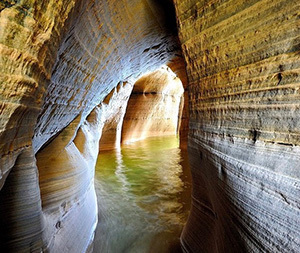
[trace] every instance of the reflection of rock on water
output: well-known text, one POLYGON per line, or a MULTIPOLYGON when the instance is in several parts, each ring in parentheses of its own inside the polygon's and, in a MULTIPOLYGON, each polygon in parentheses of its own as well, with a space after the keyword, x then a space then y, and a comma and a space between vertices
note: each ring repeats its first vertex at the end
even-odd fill
MULTIPOLYGON (((151 138, 128 145, 124 145, 118 155, 118 151, 100 152, 96 169, 95 183, 98 201, 99 221, 95 237, 94 252, 174 252, 175 249, 180 248, 179 239, 182 228, 187 218, 188 213, 181 202, 185 191, 182 172, 180 151, 177 147, 178 142, 176 137, 159 137, 157 138, 151 138)), ((189 199, 185 199, 184 202, 189 202, 189 199)))

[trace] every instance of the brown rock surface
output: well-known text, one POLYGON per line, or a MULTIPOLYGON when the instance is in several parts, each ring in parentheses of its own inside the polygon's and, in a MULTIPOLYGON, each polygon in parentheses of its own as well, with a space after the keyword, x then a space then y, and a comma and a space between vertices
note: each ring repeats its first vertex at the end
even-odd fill
POLYGON ((121 142, 121 134, 124 116, 126 111, 127 105, 130 95, 132 91, 133 85, 129 83, 119 83, 117 87, 113 89, 107 97, 103 100, 102 106, 104 110, 105 116, 105 120, 100 141, 99 152, 105 150, 109 150, 120 147, 121 142))
POLYGON ((80 113, 84 116, 88 115, 91 110, 104 99, 113 88, 120 82, 128 82, 133 83, 143 72, 154 70, 174 57, 180 47, 176 36, 169 29, 165 19, 164 10, 159 2, 146 0, 96 1, 85 1, 79 14, 70 29, 59 50, 58 56, 52 74, 50 83, 46 92, 46 98, 35 131, 33 141, 35 150, 39 149, 42 144, 68 124, 80 113))
MULTIPOLYGON (((185 91, 185 104, 189 101, 189 108, 184 107, 180 130, 182 139, 187 140, 187 127, 189 123, 189 150, 193 179, 193 204, 190 217, 181 239, 184 250, 190 252, 300 252, 300 246, 300 176, 299 172, 300 114, 299 94, 300 38, 299 0, 174 0, 181 47, 186 66, 182 61, 178 40, 170 22, 172 1, 140 0, 88 0, 4 1, 0 2, 0 237, 0 251, 39 252, 46 249, 53 252, 66 252, 85 251, 89 245, 96 222, 93 174, 102 128, 107 134, 100 143, 107 144, 118 143, 120 128, 129 91, 111 93, 119 102, 100 104, 119 83, 134 83, 146 72, 152 72, 165 63, 181 78, 185 91)), ((164 91, 165 86, 158 87, 155 82, 151 86, 136 85, 135 101, 139 106, 129 105, 129 120, 125 120, 124 139, 141 138, 143 130, 150 135, 144 123, 159 124, 157 133, 176 133, 175 124, 162 124, 162 118, 154 120, 154 113, 162 114, 164 109, 148 112, 146 104, 159 104, 164 97, 172 105, 174 97, 164 91), (131 126, 137 107, 141 111, 137 118, 145 117, 134 132, 131 126)))
POLYGON ((234 1, 219 1, 175 0, 180 38, 187 66, 189 85, 190 113, 189 148, 193 178, 193 206, 190 218, 182 237, 182 243, 187 252, 297 252, 300 250, 299 171, 300 162, 299 157, 300 124, 299 115, 299 89, 300 85, 299 64, 300 60, 299 33, 300 26, 299 17, 299 1, 274 0, 234 1))
POLYGON ((0 120, 0 146, 1 162, 0 187, 1 187, 8 172, 12 167, 17 157, 23 149, 31 145, 31 140, 37 117, 43 102, 43 98, 46 86, 51 76, 51 69, 55 61, 56 56, 61 37, 65 32, 69 22, 75 2, 70 0, 58 1, 36 1, 32 0, 25 3, 19 3, 16 1, 5 1, 0 3, 0 57, 1 61, 0 80, 0 111, 1 115, 0 120))
POLYGON ((183 57, 181 55, 174 58, 169 62, 168 61, 168 66, 177 76, 181 81, 184 89, 183 99, 181 105, 181 113, 180 111, 181 117, 179 117, 179 124, 178 124, 180 127, 179 132, 180 142, 180 146, 182 149, 186 149, 188 144, 189 121, 189 107, 188 86, 188 80, 186 70, 186 66, 183 57))
POLYGON ((124 143, 138 140, 153 136, 168 135, 176 135, 178 128, 178 118, 183 91, 182 83, 173 71, 165 65, 164 67, 143 76, 134 84, 133 90, 129 100, 124 119, 122 131, 122 142, 124 143))
MULTIPOLYGON (((93 226, 86 230, 89 224, 93 224, 95 216, 91 214, 85 225, 79 217, 93 207, 93 188, 89 187, 92 182, 91 165, 78 168, 79 164, 85 164, 87 159, 83 154, 87 155, 90 147, 86 149, 86 141, 73 138, 81 135, 86 123, 86 118, 91 112, 119 82, 134 80, 147 70, 155 69, 174 57, 179 48, 177 38, 169 28, 169 22, 165 19, 164 10, 157 1, 73 1, 69 0, 55 1, 1 1, 0 6, 0 48, 1 52, 0 119, 0 189, 11 170, 16 170, 15 175, 21 166, 19 161, 27 160, 32 166, 29 173, 37 173, 34 155, 41 147, 45 146, 39 154, 39 168, 41 172, 40 185, 43 204, 44 218, 41 213, 39 189, 36 179, 22 181, 9 178, 1 198, 3 203, 9 203, 19 209, 7 216, 4 208, 1 214, 1 219, 6 219, 3 229, 8 227, 15 222, 20 222, 13 230, 7 230, 5 237, 1 237, 0 245, 18 251, 40 251, 39 247, 57 250, 58 246, 84 249, 89 241, 82 238, 67 236, 68 231, 77 230, 70 224, 77 219, 80 223, 74 222, 78 229, 86 232, 87 239, 93 231, 93 226), (35 188, 27 197, 36 204, 29 211, 21 205, 19 196, 11 197, 8 193, 11 186, 9 182, 14 182, 12 187, 17 191, 35 188), (70 205, 69 215, 64 216, 64 201, 70 205), (29 222, 31 215, 35 217, 31 225, 26 225, 22 220, 29 222), (42 221, 45 217, 45 229, 42 221), (76 147, 76 142, 83 144, 76 147), (24 215, 19 215, 23 208, 24 215), (20 240, 20 245, 13 243, 20 240), (75 208, 79 202, 81 207, 75 208), (78 153, 78 158, 72 157, 78 153), (59 221, 63 216, 65 221, 59 221), (74 166, 74 160, 78 165, 74 166)), ((93 140, 93 151, 97 150, 98 141, 93 140)))

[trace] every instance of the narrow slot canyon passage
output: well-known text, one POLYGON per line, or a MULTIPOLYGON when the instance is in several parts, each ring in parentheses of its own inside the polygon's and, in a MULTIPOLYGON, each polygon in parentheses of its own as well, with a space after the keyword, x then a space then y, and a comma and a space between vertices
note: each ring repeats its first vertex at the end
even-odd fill
POLYGON ((182 82, 168 66, 163 66, 157 70, 142 76, 134 83, 133 88, 129 85, 123 85, 112 91, 104 100, 111 113, 104 123, 102 134, 99 145, 99 153, 96 166, 95 179, 95 188, 98 205, 98 219, 93 248, 93 252, 141 252, 181 252, 180 237, 183 227, 187 220, 191 199, 191 180, 186 149, 179 149, 179 132, 183 110, 184 99, 182 82), (121 139, 123 144, 118 143, 121 139))
POLYGON ((300 245, 300 0, 9 0, 0 0, 0 252, 99 253, 137 252, 232 253, 262 252, 271 253, 300 253, 300 245))

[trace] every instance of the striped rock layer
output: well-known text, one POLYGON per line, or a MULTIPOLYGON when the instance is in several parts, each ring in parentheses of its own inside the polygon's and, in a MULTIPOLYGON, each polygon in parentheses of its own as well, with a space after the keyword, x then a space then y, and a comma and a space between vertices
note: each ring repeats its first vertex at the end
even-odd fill
POLYGON ((237 1, 223 0, 206 1, 198 0, 175 0, 180 40, 187 67, 190 121, 189 128, 189 148, 193 181, 193 203, 190 217, 182 236, 182 245, 187 252, 298 252, 300 248, 300 148, 300 92, 300 36, 300 2, 291 0, 241 0, 237 1))
POLYGON ((25 1, 1 0, 0 8, 0 252, 39 252, 47 250, 51 252, 88 252, 97 220, 93 176, 99 145, 108 143, 101 136, 102 131, 113 133, 109 141, 120 140, 120 125, 132 86, 144 73, 153 71, 165 64, 181 79, 185 91, 180 130, 183 145, 188 145, 193 181, 193 201, 190 216, 181 237, 182 248, 187 252, 300 252, 300 152, 299 148, 300 138, 300 71, 300 2, 296 0, 117 0, 29 0, 25 1))

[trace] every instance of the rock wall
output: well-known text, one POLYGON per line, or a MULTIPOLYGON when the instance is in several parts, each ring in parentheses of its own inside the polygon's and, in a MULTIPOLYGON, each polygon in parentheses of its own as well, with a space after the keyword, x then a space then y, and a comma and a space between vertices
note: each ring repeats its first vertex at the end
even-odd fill
POLYGON ((112 90, 108 96, 104 99, 103 103, 107 105, 105 113, 106 113, 104 125, 100 142, 99 152, 106 150, 110 150, 112 149, 119 148, 121 143, 121 135, 124 117, 131 92, 132 92, 133 84, 127 83, 119 83, 117 87, 112 90))
POLYGON ((182 83, 183 88, 184 88, 183 98, 181 106, 181 111, 179 119, 179 126, 180 148, 183 149, 187 149, 188 140, 189 124, 189 106, 188 85, 188 81, 185 62, 182 55, 177 55, 175 58, 171 59, 168 63, 168 67, 175 73, 182 83))
MULTIPOLYGON (((1 80, 0 111, 0 190, 8 178, 1 194, 1 204, 5 203, 0 212, 0 219, 5 221, 1 229, 6 232, 0 238, 1 249, 20 251, 40 251, 45 248, 56 251, 59 244, 63 249, 72 248, 85 249, 89 241, 74 235, 74 239, 69 236, 67 231, 75 232, 72 222, 90 238, 96 218, 91 212, 88 219, 82 220, 75 218, 89 213, 89 209, 94 209, 95 199, 93 195, 91 164, 82 153, 90 140, 82 141, 82 146, 76 146, 77 137, 85 127, 87 117, 119 82, 133 82, 147 70, 153 70, 166 63, 175 56, 179 49, 175 25, 166 18, 169 2, 160 3, 154 0, 94 1, 67 0, 55 1, 1 1, 0 6, 0 39, 1 61, 0 76, 1 80), (35 155, 39 149, 38 160, 40 175, 40 185, 38 178, 38 171, 35 162, 35 155), (11 197, 10 191, 18 193, 11 197), (85 230, 90 224, 90 231, 85 230), (66 184, 62 183, 65 176, 66 184), (24 196, 19 193, 26 192, 24 196), (12 174, 8 177, 10 170, 12 174), (79 220, 80 224, 74 221, 79 220)), ((99 141, 93 140, 95 151, 99 141)))
POLYGON ((119 84, 101 104, 95 107, 84 121, 79 116, 52 141, 44 148, 38 152, 36 156, 39 173, 39 183, 41 194, 43 212, 45 221, 44 242, 47 249, 53 252, 86 252, 89 248, 93 238, 94 232, 97 222, 97 206, 94 185, 94 171, 100 144, 100 150, 110 148, 116 145, 117 137, 121 130, 121 126, 128 98, 132 90, 132 84, 119 84), (115 140, 115 142, 107 142, 106 135, 115 140), (83 122, 79 129, 78 128, 79 122, 83 122))
POLYGON ((0 147, 1 161, 0 188, 1 188, 8 173, 13 166, 17 158, 25 148, 30 146, 37 117, 42 106, 45 89, 51 77, 51 69, 56 59, 57 51, 61 38, 65 33, 74 13, 75 5, 75 1, 67 0, 61 1, 27 1, 23 3, 19 3, 19 1, 2 1, 0 4, 0 52, 1 65, 0 76, 1 80, 0 93, 0 106, 1 110, 0 125, 0 147))
POLYGON ((300 213, 300 182, 299 165, 300 109, 299 98, 300 76, 299 72, 300 60, 300 36, 299 1, 288 0, 219 1, 175 0, 180 39, 187 66, 189 85, 190 112, 189 149, 193 180, 193 205, 188 223, 182 236, 182 246, 188 252, 298 252, 300 248, 300 229, 299 225, 300 213))
POLYGON ((71 0, 57 1, 33 1, 1 1, 0 6, 0 123, 0 173, 1 205, 0 216, 1 224, 0 239, 1 251, 10 252, 11 250, 40 252, 43 245, 42 236, 42 231, 44 227, 40 195, 38 184, 38 174, 31 140, 38 115, 43 102, 44 93, 51 76, 51 69, 55 61, 58 47, 62 37, 66 32, 71 19, 76 14, 75 9, 81 4, 71 0), (4 188, 3 185, 7 178, 4 188))
MULTIPOLYGON (((134 83, 145 71, 153 71, 163 64, 167 64, 180 75, 189 96, 189 110, 183 110, 185 130, 189 119, 189 149, 193 178, 193 204, 190 217, 182 236, 182 247, 189 252, 243 252, 247 251, 280 252, 300 252, 299 201, 300 189, 299 160, 299 110, 300 20, 298 0, 216 0, 212 1, 194 0, 173 0, 176 10, 180 41, 186 65, 187 80, 184 76, 183 64, 173 59, 181 55, 172 18, 172 2, 151 0, 87 1, 58 0, 36 1, 4 1, 0 3, 0 170, 0 246, 5 251, 40 251, 46 249, 55 252, 65 249, 87 249, 96 220, 94 191, 92 185, 93 171, 101 130, 104 124, 104 104, 98 106, 117 84, 125 82, 134 83), (85 238, 74 233, 84 230, 85 238), (38 168, 34 156, 38 150, 38 168)), ((117 134, 119 125, 112 128, 117 134)))
POLYGON ((181 81, 169 67, 165 66, 164 67, 143 76, 134 84, 133 90, 128 103, 122 129, 122 142, 125 143, 147 138, 147 137, 156 136, 176 135, 178 130, 178 116, 181 117, 180 104, 183 99, 182 95, 184 90, 181 81))
POLYGON ((58 57, 52 72, 51 81, 48 87, 44 104, 36 126, 33 141, 34 149, 38 150, 44 143, 72 121, 80 112, 84 116, 88 115, 91 110, 105 98, 112 89, 120 82, 127 82, 134 83, 139 76, 147 71, 155 70, 161 65, 166 63, 173 58, 180 48, 176 34, 170 29, 164 13, 168 11, 163 8, 162 4, 152 0, 133 0, 111 1, 107 0, 97 1, 85 1, 79 13, 68 32, 58 52, 58 57))

